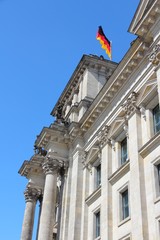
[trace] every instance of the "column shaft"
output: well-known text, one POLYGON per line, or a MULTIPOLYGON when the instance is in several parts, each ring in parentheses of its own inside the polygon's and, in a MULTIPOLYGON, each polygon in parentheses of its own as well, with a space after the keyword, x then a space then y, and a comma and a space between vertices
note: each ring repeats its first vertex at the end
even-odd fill
POLYGON ((33 227, 34 221, 35 210, 36 202, 40 194, 40 192, 38 190, 34 189, 27 188, 27 189, 24 194, 25 195, 26 205, 24 216, 23 224, 22 229, 21 240, 31 240, 32 238, 33 227))
POLYGON ((40 218, 40 223, 39 227, 38 240, 52 240, 53 238, 53 227, 55 220, 55 209, 56 199, 57 181, 57 173, 56 169, 54 169, 55 166, 50 163, 48 166, 51 169, 47 169, 46 174, 45 186, 44 191, 42 206, 42 210, 40 218))
POLYGON ((22 229, 22 231, 21 240, 31 240, 32 238, 33 226, 34 220, 35 208, 35 204, 37 203, 33 202, 27 202, 26 205, 24 216, 23 224, 22 229))

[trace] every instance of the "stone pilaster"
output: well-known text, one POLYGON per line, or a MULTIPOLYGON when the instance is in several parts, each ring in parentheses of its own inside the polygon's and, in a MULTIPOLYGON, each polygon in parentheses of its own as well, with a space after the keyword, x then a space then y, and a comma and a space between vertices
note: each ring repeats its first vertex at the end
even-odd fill
POLYGON ((155 66, 155 70, 157 77, 158 92, 159 102, 159 106, 160 104, 160 44, 158 44, 153 48, 152 52, 149 57, 150 62, 155 66))
POLYGON ((58 171, 60 168, 60 164, 58 160, 56 159, 47 159, 42 166, 44 171, 46 175, 44 191, 42 207, 40 219, 39 231, 38 236, 38 240, 52 240, 53 238, 53 226, 55 222, 55 211, 56 201, 57 181, 57 175, 58 171))
POLYGON ((112 159, 112 147, 110 143, 109 142, 102 148, 101 167, 101 187, 102 185, 101 192, 101 209, 103 209, 103 211, 101 211, 101 240, 110 239, 108 240, 113 239, 112 230, 113 226, 112 225, 112 189, 111 185, 108 181, 109 175, 111 174, 111 170, 110 172, 112 162, 109 160, 112 159))
MULTIPOLYGON (((72 198, 70 198, 70 202, 69 217, 69 222, 67 232, 68 230, 68 236, 66 236, 66 239, 71 240, 76 240, 74 239, 80 240, 80 236, 82 220, 82 204, 83 184, 83 173, 82 156, 83 152, 81 148, 79 148, 75 153, 73 156, 73 162, 71 172, 72 176, 71 186, 71 190, 70 195, 71 193, 72 198)), ((79 145, 81 144, 79 140, 79 145)))
POLYGON ((129 196, 130 202, 130 212, 131 218, 132 238, 134 239, 148 240, 147 225, 147 221, 146 200, 146 193, 144 181, 144 162, 142 158, 139 153, 139 150, 142 146, 142 135, 141 120, 141 116, 140 112, 136 111, 135 111, 129 119, 128 122, 129 144, 129 148, 130 170, 130 179, 129 186, 130 198, 129 196))
POLYGON ((24 193, 26 204, 26 206, 24 216, 23 224, 22 229, 21 240, 31 240, 32 238, 33 226, 34 222, 34 218, 36 202, 39 197, 41 193, 41 191, 34 188, 27 187, 26 191, 24 193))

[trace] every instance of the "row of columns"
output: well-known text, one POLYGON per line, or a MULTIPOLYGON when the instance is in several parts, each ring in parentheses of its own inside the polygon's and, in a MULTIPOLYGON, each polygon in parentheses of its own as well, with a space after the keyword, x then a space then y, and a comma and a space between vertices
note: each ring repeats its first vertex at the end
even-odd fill
MULTIPOLYGON (((58 160, 54 159, 47 159, 42 166, 43 170, 45 174, 45 183, 44 188, 42 205, 41 210, 39 222, 37 237, 38 240, 52 240, 53 238, 53 226, 55 222, 55 209, 56 205, 57 177, 58 172, 62 165, 58 160)), ((42 190, 32 187, 28 185, 25 192, 24 193, 26 204, 23 223, 22 229, 21 240, 31 240, 32 238, 34 219, 36 203, 39 198, 42 197, 42 190)))

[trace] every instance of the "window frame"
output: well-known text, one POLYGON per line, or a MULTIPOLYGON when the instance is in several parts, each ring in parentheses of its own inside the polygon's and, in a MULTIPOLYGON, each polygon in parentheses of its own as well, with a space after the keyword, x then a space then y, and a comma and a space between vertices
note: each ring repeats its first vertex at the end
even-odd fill
POLYGON ((122 213, 121 212, 122 216, 121 214, 122 220, 122 221, 129 217, 129 195, 128 188, 126 189, 122 192, 121 193, 121 211, 122 213), (127 199, 127 204, 126 202, 127 199))
POLYGON ((120 159, 120 164, 123 165, 128 159, 128 144, 127 137, 125 137, 120 143, 121 148, 120 159), (124 153, 126 154, 123 154, 124 150, 124 148, 126 152, 124 153))
POLYGON ((118 210, 119 222, 118 226, 120 226, 129 220, 130 220, 130 195, 129 182, 125 183, 119 190, 118 188, 118 197, 119 201, 118 210), (122 194, 127 190, 128 192, 128 216, 124 217, 126 218, 123 217, 122 200, 122 194))
POLYGON ((100 236, 101 232, 101 214, 100 205, 93 213, 93 238, 96 240, 102 239, 101 238, 100 236), (97 225, 97 221, 98 219, 98 223, 97 225))
POLYGON ((154 181, 155 197, 155 202, 157 202, 157 200, 160 200, 160 156, 159 156, 152 162, 153 164, 153 177, 154 181))
POLYGON ((153 127, 154 135, 159 132, 160 132, 160 107, 158 103, 152 110, 153 120, 153 127), (157 116, 158 115, 159 120, 157 123, 157 118, 156 120, 157 116))
POLYGON ((96 172, 95 176, 96 174, 95 179, 95 185, 96 189, 100 187, 98 186, 101 186, 101 163, 99 162, 98 166, 94 167, 96 168, 96 172))

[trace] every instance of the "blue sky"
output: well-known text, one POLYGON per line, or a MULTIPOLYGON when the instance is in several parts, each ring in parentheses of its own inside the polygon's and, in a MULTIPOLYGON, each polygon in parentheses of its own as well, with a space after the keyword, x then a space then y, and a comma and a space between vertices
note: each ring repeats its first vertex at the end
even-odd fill
POLYGON ((131 21, 140 0, 129 1, 127 0, 120 1, 116 0, 109 1, 105 0, 98 1, 92 0, 63 1, 45 0, 0 0, 0 83, 1 81, 0 94, 1 124, 0 123, 1 143, 1 164, 0 185, 1 195, 0 199, 1 227, 0 239, 7 240, 16 240, 20 239, 21 229, 25 205, 23 193, 27 184, 27 180, 19 175, 18 171, 24 160, 28 160, 33 154, 33 147, 36 137, 44 126, 49 126, 54 120, 50 113, 54 106, 58 98, 83 54, 91 54, 102 55, 108 59, 106 54, 96 39, 96 33, 99 25, 102 25, 104 31, 107 37, 112 41, 113 61, 119 62, 123 58, 135 36, 127 32, 131 21))

